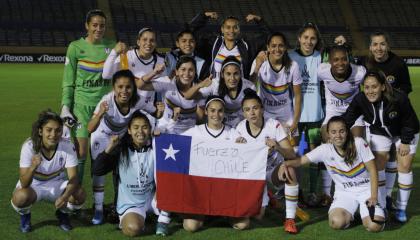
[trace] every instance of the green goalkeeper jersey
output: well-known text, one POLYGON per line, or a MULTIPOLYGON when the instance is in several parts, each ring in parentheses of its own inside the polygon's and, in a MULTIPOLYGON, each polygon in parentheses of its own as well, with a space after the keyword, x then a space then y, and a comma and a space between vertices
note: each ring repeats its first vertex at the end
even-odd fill
POLYGON ((115 44, 115 42, 110 40, 104 39, 98 44, 94 44, 87 42, 83 37, 81 39, 71 42, 67 50, 62 87, 62 105, 66 105, 72 110, 74 103, 89 106, 95 106, 99 102, 103 95, 110 91, 111 87, 111 80, 102 78, 102 73, 105 61, 115 44))

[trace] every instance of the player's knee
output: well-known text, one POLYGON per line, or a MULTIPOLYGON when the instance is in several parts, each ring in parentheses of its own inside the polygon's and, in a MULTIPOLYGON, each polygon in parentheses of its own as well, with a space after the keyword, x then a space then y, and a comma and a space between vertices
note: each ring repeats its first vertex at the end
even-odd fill
POLYGON ((200 221, 189 219, 184 219, 183 224, 184 231, 185 230, 189 232, 195 232, 199 230, 202 226, 204 224, 200 221))
POLYGON ((329 224, 332 229, 338 230, 347 228, 349 224, 346 219, 340 216, 336 215, 330 215, 329 220, 329 224))
POLYGON ((243 218, 245 219, 241 219, 241 220, 236 222, 232 224, 232 227, 237 230, 244 230, 249 228, 250 224, 250 219, 248 218, 243 218))
POLYGON ((140 235, 141 231, 142 231, 143 225, 137 223, 131 222, 127 222, 129 223, 124 224, 122 228, 122 230, 123 234, 130 237, 134 237, 140 235))
POLYGON ((411 161, 398 161, 398 167, 397 165, 398 172, 407 173, 411 171, 411 161))
POLYGON ((36 195, 34 191, 30 188, 23 188, 14 192, 12 199, 13 203, 16 207, 24 207, 28 206, 33 203, 36 199, 36 195))

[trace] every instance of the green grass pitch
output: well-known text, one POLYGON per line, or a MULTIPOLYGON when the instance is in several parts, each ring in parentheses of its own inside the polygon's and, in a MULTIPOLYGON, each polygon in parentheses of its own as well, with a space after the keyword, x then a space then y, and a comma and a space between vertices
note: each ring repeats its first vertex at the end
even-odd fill
MULTIPOLYGON (((63 65, 59 64, 47 64, 43 65, 31 64, 0 64, 0 155, 0 169, 1 173, 0 190, 0 219, 1 239, 121 239, 125 238, 115 225, 107 224, 95 227, 89 224, 91 216, 90 209, 92 204, 91 189, 91 183, 88 169, 85 177, 84 186, 88 193, 88 198, 85 206, 86 210, 84 216, 71 219, 75 227, 71 232, 65 233, 58 228, 54 213, 54 206, 49 203, 36 203, 32 209, 32 219, 33 231, 28 234, 23 234, 18 230, 19 222, 19 217, 9 204, 12 192, 18 179, 18 166, 21 144, 30 135, 31 124, 36 118, 39 111, 48 108, 59 111, 63 65)), ((202 231, 192 234, 183 231, 180 221, 175 221, 171 227, 172 234, 168 239, 296 239, 399 239, 420 239, 420 192, 415 188, 411 196, 408 209, 409 221, 404 226, 391 221, 383 232, 376 234, 367 232, 359 223, 351 226, 349 230, 336 231, 329 228, 327 220, 327 209, 310 209, 311 220, 305 223, 298 222, 300 233, 292 236, 283 232, 282 214, 271 210, 267 214, 266 218, 261 222, 252 221, 252 229, 240 232, 231 229, 226 221, 218 220, 209 222, 202 231)), ((420 67, 411 67, 410 71, 413 91, 410 96, 416 111, 420 114, 420 67)), ((420 169, 418 153, 413 165, 415 179, 415 183, 419 183, 420 169)), ((150 222, 146 235, 140 237, 146 239, 156 239, 160 238, 153 235, 153 227, 150 222)), ((110 202, 112 194, 108 187, 106 194, 106 202, 110 202)), ((106 183, 110 185, 110 177, 106 183)), ((307 184, 302 184, 305 189, 307 184)), ((90 168, 89 162, 86 167, 90 168)))

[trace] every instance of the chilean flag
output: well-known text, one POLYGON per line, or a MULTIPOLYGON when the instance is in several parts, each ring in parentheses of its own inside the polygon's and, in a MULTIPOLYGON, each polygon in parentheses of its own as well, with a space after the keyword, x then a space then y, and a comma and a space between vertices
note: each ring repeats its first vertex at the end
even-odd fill
POLYGON ((155 138, 157 189, 157 204, 158 208, 166 211, 182 213, 236 217, 245 217, 257 215, 260 211, 265 184, 266 168, 268 149, 263 143, 241 144, 225 140, 207 140, 197 137, 168 134, 163 134, 155 138))

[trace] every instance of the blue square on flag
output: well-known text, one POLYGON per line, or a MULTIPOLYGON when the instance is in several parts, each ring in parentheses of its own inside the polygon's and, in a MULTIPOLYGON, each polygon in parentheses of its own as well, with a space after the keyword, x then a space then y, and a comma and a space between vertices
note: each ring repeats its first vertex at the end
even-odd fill
POLYGON ((189 166, 191 143, 191 136, 186 136, 171 134, 162 134, 155 138, 156 158, 156 167, 157 171, 172 172, 170 173, 189 174, 189 166))

